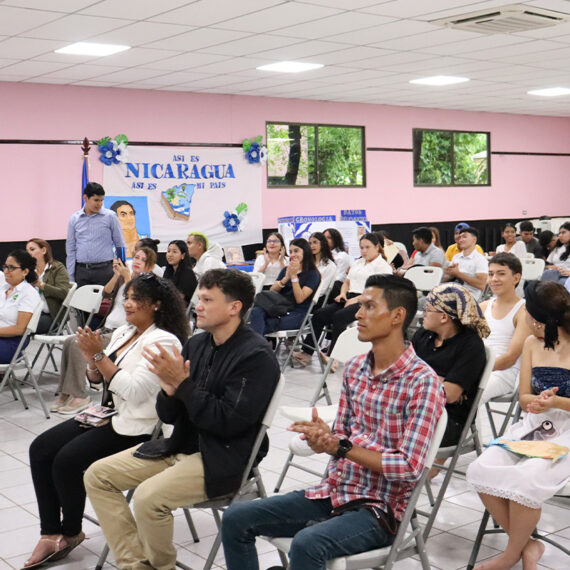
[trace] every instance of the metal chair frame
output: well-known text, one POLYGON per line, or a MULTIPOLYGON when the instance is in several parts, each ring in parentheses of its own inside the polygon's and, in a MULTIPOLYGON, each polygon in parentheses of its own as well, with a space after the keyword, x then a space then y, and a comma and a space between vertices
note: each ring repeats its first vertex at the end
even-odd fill
POLYGON ((15 400, 19 397, 25 409, 29 409, 26 399, 20 387, 20 380, 15 376, 14 372, 18 369, 25 368, 27 372, 25 377, 22 382, 28 378, 31 378, 31 383, 38 397, 46 419, 49 419, 49 413, 40 391, 36 377, 33 371, 33 367, 25 351, 26 344, 29 338, 35 333, 42 312, 43 304, 41 301, 33 311, 32 316, 14 354, 10 363, 6 364, 0 364, 0 370, 3 374, 0 384, 0 393, 7 384, 10 389, 15 400))

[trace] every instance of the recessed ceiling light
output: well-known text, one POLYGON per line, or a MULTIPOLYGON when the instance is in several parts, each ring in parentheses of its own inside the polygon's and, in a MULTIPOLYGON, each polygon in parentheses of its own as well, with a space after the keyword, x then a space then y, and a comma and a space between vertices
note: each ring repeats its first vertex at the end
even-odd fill
POLYGON ((82 42, 78 42, 56 50, 55 53, 80 55, 101 57, 111 55, 130 49, 130 46, 98 43, 82 42))
POLYGON ((411 80, 409 82, 413 84, 427 85, 432 86, 443 86, 466 82, 471 79, 464 77, 452 76, 438 75, 434 76, 411 80))
POLYGON ((288 61, 281 62, 265 65, 255 68, 263 71, 268 71, 288 73, 294 73, 306 71, 316 69, 323 67, 323 64, 322 64, 288 61))
POLYGON ((526 92, 530 95, 533 95, 549 97, 553 97, 566 95, 570 94, 570 88, 558 87, 554 87, 552 88, 548 88, 533 90, 526 92))

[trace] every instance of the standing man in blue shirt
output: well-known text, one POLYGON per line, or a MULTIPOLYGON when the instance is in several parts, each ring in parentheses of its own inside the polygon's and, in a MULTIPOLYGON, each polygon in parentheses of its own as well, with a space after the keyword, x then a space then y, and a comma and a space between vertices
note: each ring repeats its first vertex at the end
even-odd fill
POLYGON ((126 247, 120 224, 115 212, 102 207, 105 193, 103 188, 99 183, 91 182, 85 186, 83 198, 85 207, 72 214, 69 222, 66 245, 67 260, 66 264, 70 279, 76 282, 79 287, 88 284, 97 284, 104 285, 110 280, 113 274, 113 261, 114 255, 113 248, 126 247))

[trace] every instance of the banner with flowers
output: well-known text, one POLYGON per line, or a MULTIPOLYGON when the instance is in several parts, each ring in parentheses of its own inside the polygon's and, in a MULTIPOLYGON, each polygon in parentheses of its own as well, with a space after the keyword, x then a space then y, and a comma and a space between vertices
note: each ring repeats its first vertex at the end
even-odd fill
MULTIPOLYGON (((130 144, 124 160, 112 160, 104 167, 103 184, 106 193, 105 206, 117 211, 127 241, 132 241, 137 237, 150 236, 161 241, 159 248, 163 252, 171 240, 180 239, 185 240, 189 232, 197 231, 204 233, 211 242, 216 242, 223 246, 257 243, 262 241, 261 185, 262 169, 248 160, 242 148, 201 147, 197 148, 157 147, 143 147, 130 144)), ((110 147, 108 153, 116 150, 110 147)))

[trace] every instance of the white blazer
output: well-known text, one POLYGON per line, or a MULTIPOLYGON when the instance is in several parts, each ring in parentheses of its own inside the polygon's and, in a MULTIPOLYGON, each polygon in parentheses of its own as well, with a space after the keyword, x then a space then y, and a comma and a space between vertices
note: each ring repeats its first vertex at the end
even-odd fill
MULTIPOLYGON (((116 433, 129 436, 151 433, 158 419, 155 406, 157 395, 160 389, 158 377, 149 371, 146 359, 142 356, 143 348, 149 347, 157 352, 154 342, 159 342, 168 352, 172 353, 172 345, 181 350, 181 343, 173 334, 158 328, 153 324, 123 352, 116 359, 115 364, 120 368, 112 377, 109 384, 109 389, 112 393, 115 409, 119 412, 112 417, 112 425, 116 433)), ((109 344, 105 350, 105 354, 109 355, 122 346, 135 332, 135 327, 127 324, 116 329, 109 344)))

